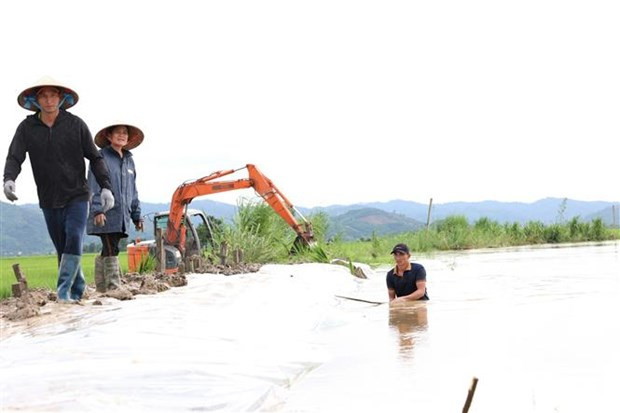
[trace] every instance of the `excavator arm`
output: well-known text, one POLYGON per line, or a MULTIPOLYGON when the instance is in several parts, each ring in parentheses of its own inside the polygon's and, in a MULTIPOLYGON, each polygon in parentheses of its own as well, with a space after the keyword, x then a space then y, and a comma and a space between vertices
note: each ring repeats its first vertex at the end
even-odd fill
POLYGON ((241 168, 215 172, 207 176, 194 181, 187 182, 179 186, 174 193, 171 202, 166 234, 166 244, 177 247, 185 256, 185 227, 183 221, 184 214, 188 204, 195 198, 199 196, 252 187, 288 224, 297 234, 300 239, 307 245, 314 243, 314 237, 311 225, 291 203, 278 189, 271 180, 261 173, 255 165, 248 164, 241 168), (230 181, 214 181, 217 179, 243 169, 248 169, 249 178, 230 181), (295 218, 292 211, 296 211, 303 221, 304 225, 300 225, 295 218))

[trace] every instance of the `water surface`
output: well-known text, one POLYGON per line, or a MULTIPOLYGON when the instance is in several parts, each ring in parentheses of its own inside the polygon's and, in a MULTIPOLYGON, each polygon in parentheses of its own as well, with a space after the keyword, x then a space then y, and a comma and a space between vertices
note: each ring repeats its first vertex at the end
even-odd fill
POLYGON ((57 322, 39 325, 18 333, 4 333, 0 346, 0 393, 2 410, 53 411, 292 411, 301 412, 348 411, 461 411, 473 375, 480 379, 470 412, 620 412, 620 322, 620 242, 553 248, 518 248, 438 254, 413 258, 427 268, 430 301, 397 308, 336 298, 336 294, 384 302, 387 298, 384 268, 372 272, 368 281, 351 277, 344 267, 318 264, 264 266, 260 273, 236 276, 190 275, 190 285, 153 296, 143 296, 133 301, 67 311, 57 322))

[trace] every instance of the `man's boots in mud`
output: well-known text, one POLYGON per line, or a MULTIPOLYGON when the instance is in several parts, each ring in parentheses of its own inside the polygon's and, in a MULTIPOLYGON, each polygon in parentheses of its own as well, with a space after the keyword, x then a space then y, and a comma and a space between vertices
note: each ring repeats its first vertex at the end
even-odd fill
POLYGON ((71 254, 63 253, 61 259, 58 271, 57 294, 57 303, 74 303, 76 300, 70 297, 70 293, 77 276, 81 275, 81 272, 79 275, 81 256, 71 254))

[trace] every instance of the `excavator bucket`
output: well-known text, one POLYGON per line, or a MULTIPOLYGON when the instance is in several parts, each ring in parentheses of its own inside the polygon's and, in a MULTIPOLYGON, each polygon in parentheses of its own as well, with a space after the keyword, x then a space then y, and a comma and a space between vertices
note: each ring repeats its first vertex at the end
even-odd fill
POLYGON ((298 235, 295 239, 291 248, 291 254, 296 254, 300 252, 304 251, 316 245, 316 242, 312 241, 310 241, 300 235, 298 235))
POLYGON ((291 255, 296 255, 306 253, 312 256, 314 261, 318 262, 329 263, 329 258, 326 253, 320 245, 312 239, 311 241, 308 241, 307 237, 297 236, 290 251, 291 255))

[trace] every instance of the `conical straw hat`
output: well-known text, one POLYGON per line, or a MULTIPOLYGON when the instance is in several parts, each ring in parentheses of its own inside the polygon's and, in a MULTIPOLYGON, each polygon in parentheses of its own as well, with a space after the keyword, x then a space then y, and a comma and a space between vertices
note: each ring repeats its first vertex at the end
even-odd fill
POLYGON ((108 134, 114 127, 119 126, 127 126, 129 135, 127 144, 122 148, 128 150, 133 149, 141 144, 144 138, 144 134, 140 128, 124 122, 115 122, 101 129, 95 136, 94 141, 97 146, 102 148, 111 144, 107 138, 108 134))
POLYGON ((35 85, 26 89, 19 94, 17 99, 20 106, 28 110, 37 111, 38 107, 33 103, 36 103, 36 96, 39 90, 44 87, 53 87, 59 89, 61 93, 62 108, 67 109, 73 106, 78 102, 79 98, 78 93, 52 78, 47 76, 38 80, 35 85))

